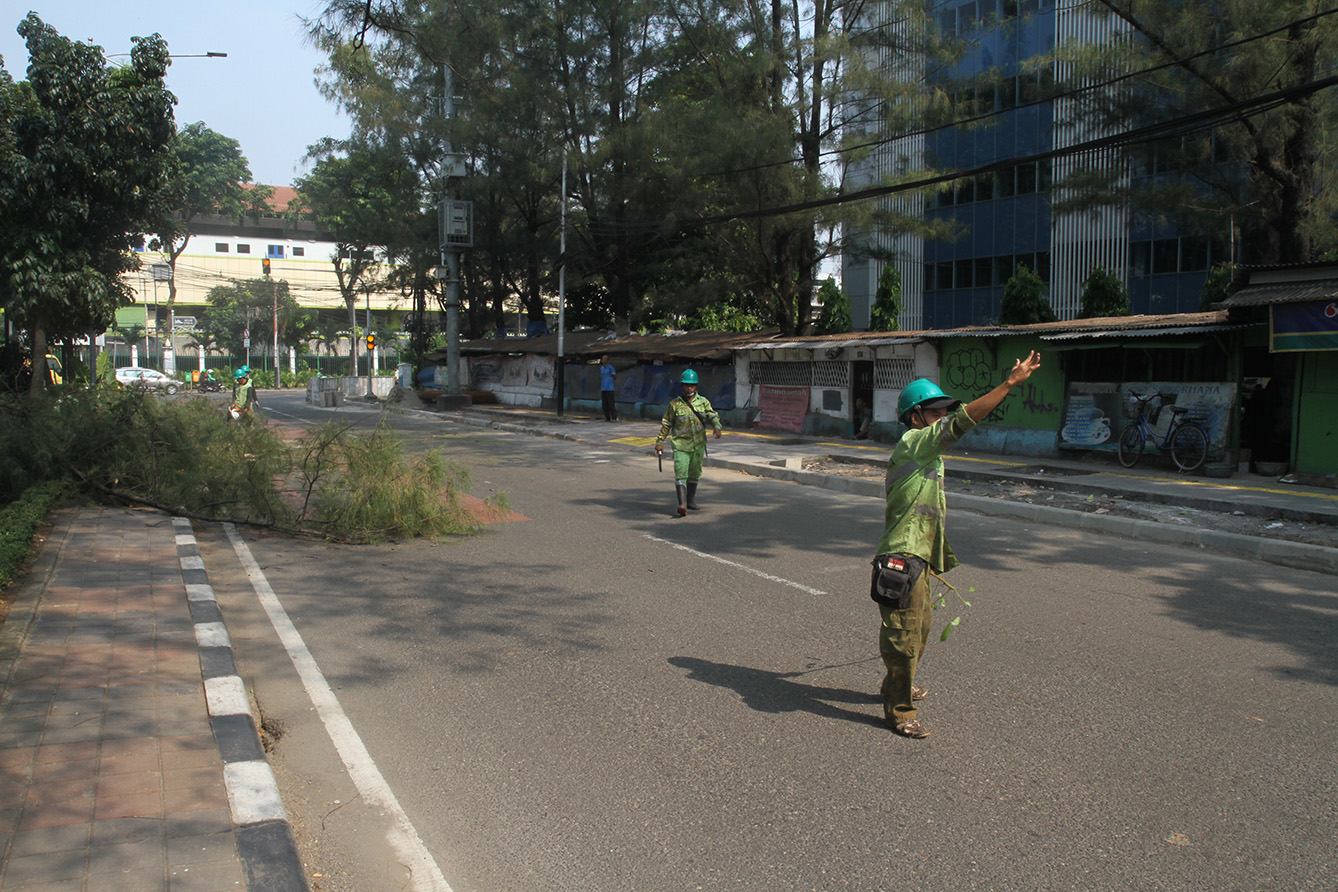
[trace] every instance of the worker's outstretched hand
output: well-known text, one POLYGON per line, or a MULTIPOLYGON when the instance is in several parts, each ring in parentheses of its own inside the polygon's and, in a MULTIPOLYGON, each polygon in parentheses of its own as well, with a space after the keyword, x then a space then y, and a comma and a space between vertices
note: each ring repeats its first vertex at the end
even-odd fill
POLYGON ((1007 378, 1007 383, 1011 386, 1015 386, 1027 380, 1041 365, 1041 355, 1035 351, 1031 351, 1027 359, 1017 359, 1007 378))

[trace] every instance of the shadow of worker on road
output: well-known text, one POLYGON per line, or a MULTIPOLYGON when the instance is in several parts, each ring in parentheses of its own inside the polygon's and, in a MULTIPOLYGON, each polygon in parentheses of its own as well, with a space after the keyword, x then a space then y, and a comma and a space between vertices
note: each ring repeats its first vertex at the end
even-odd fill
POLYGON ((715 662, 691 657, 675 656, 667 660, 672 666, 688 670, 690 679, 735 691, 749 708, 766 713, 805 711, 824 718, 839 719, 881 728, 885 727, 881 712, 881 699, 877 692, 848 690, 807 684, 790 680, 828 667, 792 672, 775 672, 715 662), (837 706, 832 703, 879 706, 877 714, 857 712, 837 706))

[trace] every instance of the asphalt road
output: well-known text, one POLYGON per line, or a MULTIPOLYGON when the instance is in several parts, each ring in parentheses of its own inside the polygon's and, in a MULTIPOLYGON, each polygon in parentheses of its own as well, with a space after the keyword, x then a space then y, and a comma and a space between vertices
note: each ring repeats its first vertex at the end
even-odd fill
MULTIPOLYGON (((948 526, 963 565, 948 577, 971 606, 939 612, 964 617, 948 643, 932 643, 919 680, 931 689, 921 716, 934 735, 917 742, 887 732, 878 707, 877 610, 866 597, 868 561, 882 521, 879 501, 733 473, 707 471, 698 515, 672 516, 672 480, 644 456, 419 419, 399 419, 408 436, 469 467, 477 497, 504 491, 517 518, 459 541, 351 548, 244 533, 247 546, 321 672, 351 730, 394 798, 391 806, 360 791, 366 764, 341 757, 259 602, 232 543, 218 530, 201 531, 201 548, 247 680, 276 740, 270 755, 317 889, 347 892, 433 888, 421 865, 406 870, 404 838, 416 835, 455 892, 751 890, 1314 890, 1338 888, 1333 828, 1338 825, 1338 600, 1329 576, 957 512, 948 526)), ((289 396, 265 397, 276 422, 330 417, 289 396)))

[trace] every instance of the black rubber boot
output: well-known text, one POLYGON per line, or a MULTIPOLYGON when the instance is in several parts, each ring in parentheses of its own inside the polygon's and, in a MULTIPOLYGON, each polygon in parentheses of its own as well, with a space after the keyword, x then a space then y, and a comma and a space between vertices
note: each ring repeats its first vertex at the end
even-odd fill
POLYGON ((685 505, 685 486, 676 484, 676 489, 678 501, 677 512, 679 516, 685 516, 687 512, 687 509, 685 505))
POLYGON ((688 509, 693 510, 700 510, 695 498, 698 482, 694 480, 687 483, 686 496, 686 504, 688 509))

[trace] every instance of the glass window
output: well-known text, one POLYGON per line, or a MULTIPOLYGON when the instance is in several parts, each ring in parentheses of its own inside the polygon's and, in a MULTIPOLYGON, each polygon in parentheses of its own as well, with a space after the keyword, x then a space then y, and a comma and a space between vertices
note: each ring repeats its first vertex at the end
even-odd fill
POLYGON ((992 276, 993 258, 986 257, 974 259, 974 283, 976 287, 989 287, 992 283, 992 276))
POLYGON ((994 272, 994 281, 1004 285, 1012 276, 1014 270, 1013 259, 1011 255, 1003 255, 993 258, 994 272))
POLYGON ((271 244, 267 246, 267 257, 278 259, 283 259, 285 255, 284 250, 284 246, 271 244))
POLYGON ((1014 196, 1016 191, 1014 181, 1015 171, 1012 167, 996 172, 995 179, 996 193, 999 198, 1006 198, 1014 196))
POLYGON ((1131 242, 1130 250, 1131 256, 1131 275, 1135 278, 1142 278, 1150 275, 1151 257, 1151 243, 1146 241, 1131 242))
POLYGON ((1181 259, 1180 268, 1181 272, 1206 270, 1209 266, 1208 259, 1208 240, 1202 237, 1188 237, 1181 240, 1181 259))
POLYGON ((236 252, 240 254, 250 254, 250 248, 249 244, 238 244, 237 247, 236 252))
POLYGON ((974 29, 977 22, 977 4, 974 2, 969 2, 958 8, 958 12, 959 30, 963 33, 974 29))
POLYGON ((1152 274, 1171 274, 1178 271, 1178 242, 1175 238, 1153 241, 1152 254, 1152 274))
POLYGON ((1020 195, 1031 194, 1037 192, 1037 182, 1036 165, 1032 163, 1027 163, 1016 166, 1017 179, 1016 192, 1020 195))
POLYGON ((957 204, 966 204, 975 202, 974 179, 965 179, 957 181, 957 204))
POLYGON ((292 253, 294 257, 302 257, 305 255, 305 251, 304 247, 296 247, 296 246, 292 248, 292 253))
POLYGON ((215 249, 216 253, 229 253, 229 247, 228 243, 215 243, 215 249))
POLYGON ((1004 80, 1000 86, 999 91, 999 105, 1001 110, 1007 110, 1015 108, 1017 104, 1016 92, 1017 90, 1017 77, 1011 77, 1004 80))
POLYGON ((975 179, 976 201, 987 201, 993 199, 994 183, 994 175, 985 175, 975 179))
POLYGON ((973 287, 973 261, 970 259, 960 259, 955 262, 955 268, 956 276, 955 287, 960 288, 968 288, 973 287))
POLYGON ((953 264, 950 262, 939 262, 935 264, 937 285, 937 290, 947 290, 953 288, 953 264))
POLYGON ((947 10, 939 14, 937 18, 940 33, 946 36, 950 36, 956 34, 956 22, 955 10, 947 10))
POLYGON ((1034 269, 1044 283, 1050 283, 1050 253, 1047 251, 1036 252, 1034 259, 1034 269))
POLYGON ((934 274, 934 265, 927 263, 923 265, 924 283, 924 290, 928 292, 936 290, 936 286, 934 274))

